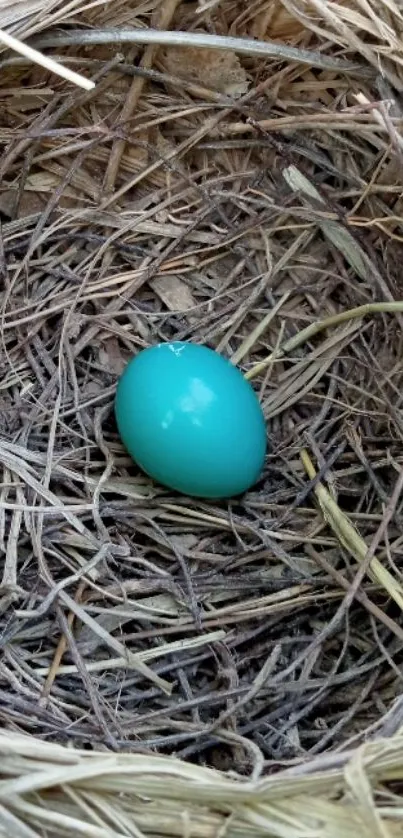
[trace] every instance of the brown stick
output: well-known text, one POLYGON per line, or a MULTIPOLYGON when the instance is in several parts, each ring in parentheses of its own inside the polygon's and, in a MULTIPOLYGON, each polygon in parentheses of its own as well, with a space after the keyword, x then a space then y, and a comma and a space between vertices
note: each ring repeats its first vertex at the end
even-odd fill
MULTIPOLYGON (((42 692, 40 700, 40 705, 45 705, 49 697, 51 689, 59 668, 62 659, 68 645, 66 635, 62 634, 59 640, 52 663, 47 676, 42 692)), ((75 599, 76 602, 80 602, 86 585, 85 580, 81 580, 76 592, 75 599)), ((68 627, 71 629, 75 618, 74 612, 70 611, 67 618, 68 627)))

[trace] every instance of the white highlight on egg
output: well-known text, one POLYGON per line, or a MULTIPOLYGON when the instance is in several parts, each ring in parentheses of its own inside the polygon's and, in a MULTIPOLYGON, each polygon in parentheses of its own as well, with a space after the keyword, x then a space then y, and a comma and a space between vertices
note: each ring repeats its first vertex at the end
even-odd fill
MULTIPOLYGON (((168 347, 173 353, 176 357, 180 357, 185 348, 185 346, 175 346, 175 344, 167 344, 168 347)), ((161 344, 160 347, 162 346, 161 344)))

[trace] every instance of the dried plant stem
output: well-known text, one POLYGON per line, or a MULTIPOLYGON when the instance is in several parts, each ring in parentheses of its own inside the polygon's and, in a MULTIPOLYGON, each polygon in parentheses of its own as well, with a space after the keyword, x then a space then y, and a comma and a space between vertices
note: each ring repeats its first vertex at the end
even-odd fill
MULTIPOLYGON (((125 140, 118 139, 113 145, 106 173, 104 185, 106 195, 108 195, 113 191, 121 160, 126 144, 125 140)), ((139 76, 134 78, 120 115, 118 122, 124 126, 128 123, 134 112, 146 82, 144 77, 139 76)), ((170 24, 176 9, 181 0, 165 0, 158 9, 157 29, 166 29, 170 24)), ((148 44, 140 62, 141 69, 149 70, 151 69, 159 47, 159 44, 148 44)))
POLYGON ((91 31, 75 30, 60 34, 50 34, 39 38, 34 41, 35 45, 42 48, 75 45, 91 45, 128 43, 139 44, 153 44, 161 46, 179 46, 219 50, 230 50, 242 55, 251 56, 271 57, 295 62, 329 70, 335 70, 368 75, 365 68, 357 64, 323 55, 317 52, 272 42, 203 33, 172 31, 161 31, 153 29, 116 29, 110 28, 91 31))
MULTIPOLYGON (((328 328, 336 326, 351 320, 378 313, 394 313, 403 312, 403 301, 398 301, 394 302, 369 303, 314 322, 286 341, 276 352, 276 357, 280 359, 305 343, 317 334, 328 328)), ((244 376, 248 379, 252 379, 259 375, 272 363, 273 357, 273 352, 265 360, 254 365, 244 376)))
MULTIPOLYGON (((354 592, 354 596, 374 617, 382 623, 403 643, 403 630, 397 622, 390 617, 368 597, 366 593, 359 589, 354 592)), ((327 560, 325 556, 313 548, 312 545, 306 545, 306 552, 315 559, 315 560, 335 581, 339 585, 347 592, 350 590, 350 584, 340 571, 339 571, 327 560)))
POLYGON ((248 335, 240 346, 231 357, 231 362, 234 364, 239 364, 247 353, 252 349, 255 343, 264 332, 290 296, 290 292, 286 292, 276 304, 262 319, 257 325, 250 335, 248 335))
MULTIPOLYGON (((52 686, 64 654, 68 646, 68 642, 65 634, 62 634, 59 641, 57 648, 42 691, 41 699, 41 703, 45 703, 49 697, 52 686)), ((75 595, 75 602, 80 603, 86 586, 86 581, 81 579, 75 595)), ((67 625, 71 630, 75 619, 75 615, 73 611, 70 611, 67 618, 67 625)))
POLYGON ((49 57, 44 55, 36 49, 20 41, 4 30, 0 30, 0 43, 13 50, 34 63, 35 63, 78 86, 86 90, 90 90, 95 87, 95 83, 91 80, 67 68, 49 57))
MULTIPOLYGON (((370 576, 391 596, 403 612, 403 590, 402 586, 374 555, 376 549, 395 508, 403 486, 403 471, 398 480, 390 502, 376 535, 368 548, 366 544, 350 521, 347 515, 343 512, 322 483, 316 483, 314 491, 325 519, 344 548, 355 558, 358 563, 365 563, 368 567, 370 576)), ((304 448, 301 452, 301 459, 310 481, 314 479, 317 474, 307 451, 304 448)))
POLYGON ((0 571, 1 723, 0 830, 20 837, 133 835, 139 838, 206 836, 299 838, 312 833, 349 838, 398 835, 403 802, 403 737, 368 743, 376 731, 389 736, 401 726, 401 694, 403 502, 399 495, 403 462, 402 144, 403 18, 397 0, 228 0, 193 2, 170 0, 0 0, 0 28, 92 79, 97 87, 66 94, 66 83, 50 84, 50 72, 0 45, 0 179, 0 571), (177 495, 144 475, 121 445, 112 413, 117 381, 128 359, 145 347, 174 339, 208 344, 243 366, 260 395, 268 424, 269 450, 261 480, 242 496, 216 503, 177 495), (312 453, 300 461, 301 439, 307 439, 312 453))

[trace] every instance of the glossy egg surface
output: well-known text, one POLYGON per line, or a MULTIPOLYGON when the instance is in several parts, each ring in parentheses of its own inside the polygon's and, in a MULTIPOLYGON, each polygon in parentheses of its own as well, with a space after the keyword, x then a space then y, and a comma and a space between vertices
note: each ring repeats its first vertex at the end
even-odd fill
POLYGON ((119 381, 115 401, 115 415, 122 442, 133 459, 147 474, 163 485, 188 495, 214 499, 235 496, 245 491, 255 483, 262 471, 266 449, 266 429, 263 414, 255 392, 239 370, 227 360, 211 349, 191 343, 175 342, 160 344, 142 351, 129 362, 119 381))

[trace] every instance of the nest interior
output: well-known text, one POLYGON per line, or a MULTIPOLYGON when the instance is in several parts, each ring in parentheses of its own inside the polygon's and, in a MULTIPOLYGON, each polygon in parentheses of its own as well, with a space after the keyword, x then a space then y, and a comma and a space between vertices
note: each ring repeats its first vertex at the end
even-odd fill
POLYGON ((403 15, 395 0, 280 0, 140 3, 115 2, 26 4, 29 16, 8 10, 0 24, 97 82, 93 91, 80 91, 38 66, 3 50, 0 80, 0 262, 1 284, 0 489, 1 625, 0 718, 6 728, 75 747, 173 755, 198 764, 249 776, 352 747, 375 735, 391 735, 400 725, 403 650, 402 365, 402 57, 403 15), (139 471, 120 445, 112 412, 116 382, 128 359, 144 347, 174 338, 207 344, 238 363, 257 389, 267 418, 270 449, 261 481, 240 499, 219 503, 193 501, 154 484, 139 471), (150 28, 265 40, 275 48, 259 57, 203 47, 124 43, 111 31, 150 28), (85 30, 109 32, 104 43, 82 43, 85 30), (69 32, 70 44, 57 47, 58 35, 69 32))

